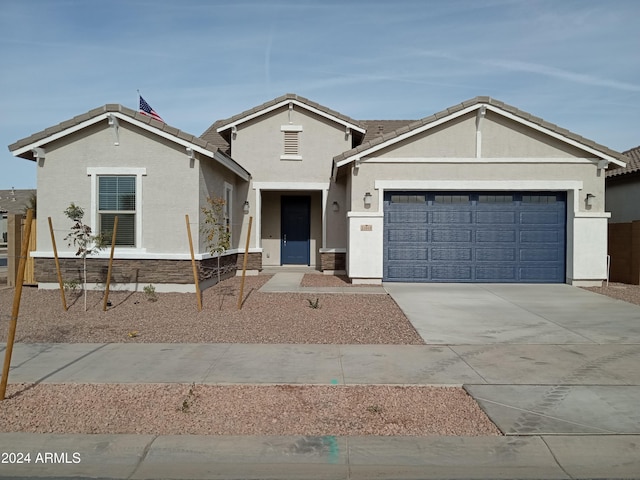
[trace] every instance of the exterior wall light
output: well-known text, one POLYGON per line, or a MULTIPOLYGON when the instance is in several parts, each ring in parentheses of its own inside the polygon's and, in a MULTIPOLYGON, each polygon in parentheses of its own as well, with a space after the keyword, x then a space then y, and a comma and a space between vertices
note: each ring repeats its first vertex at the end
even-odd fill
POLYGON ((337 201, 333 201, 332 206, 332 208, 334 212, 338 212, 339 210, 339 205, 337 201))
POLYGON ((365 208, 370 208, 371 206, 371 202, 372 196, 370 192, 366 192, 364 196, 364 204, 365 208))
POLYGON ((250 210, 250 206, 249 201, 245 201, 243 205, 243 212, 244 214, 248 214, 250 210))
POLYGON ((596 196, 590 193, 589 192, 586 196, 586 204, 588 207, 592 207, 593 203, 593 200, 596 196))

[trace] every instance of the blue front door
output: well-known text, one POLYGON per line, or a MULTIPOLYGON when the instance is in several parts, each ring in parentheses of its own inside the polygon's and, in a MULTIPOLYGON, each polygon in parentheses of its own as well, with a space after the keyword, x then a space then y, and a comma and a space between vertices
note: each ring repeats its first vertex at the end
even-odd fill
POLYGON ((281 264, 309 265, 310 257, 310 197, 306 196, 283 196, 281 202, 281 264))

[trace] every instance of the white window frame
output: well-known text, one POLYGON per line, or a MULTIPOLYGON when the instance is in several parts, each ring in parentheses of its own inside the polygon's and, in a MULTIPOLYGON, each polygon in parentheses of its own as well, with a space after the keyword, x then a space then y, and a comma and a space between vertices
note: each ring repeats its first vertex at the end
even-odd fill
POLYGON ((103 176, 136 176, 136 197, 135 201, 136 209, 136 238, 134 247, 126 246, 116 246, 115 250, 131 252, 138 251, 142 253, 146 250, 142 248, 143 231, 142 233, 142 177, 146 175, 146 168, 108 167, 89 167, 86 174, 90 176, 91 190, 91 205, 90 209, 91 213, 90 225, 91 229, 94 234, 99 231, 99 211, 98 196, 99 192, 98 183, 98 177, 103 176))
POLYGON ((232 241, 233 239, 233 185, 224 181, 224 196, 225 204, 223 213, 226 221, 229 235, 229 244, 233 245, 232 241))

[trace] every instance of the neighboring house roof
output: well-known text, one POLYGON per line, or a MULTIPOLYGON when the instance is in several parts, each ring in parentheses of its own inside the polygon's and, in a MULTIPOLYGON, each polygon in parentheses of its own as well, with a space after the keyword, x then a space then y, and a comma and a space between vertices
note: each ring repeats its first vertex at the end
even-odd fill
POLYGON ((0 190, 0 212, 5 213, 23 213, 30 202, 31 197, 37 193, 36 189, 12 189, 10 190, 0 190))
POLYGON ((362 156, 368 155, 376 151, 416 134, 443 123, 453 118, 484 107, 520 122, 542 130, 570 144, 597 154, 618 165, 623 166, 626 159, 622 154, 597 143, 514 107, 487 96, 479 96, 412 123, 403 126, 393 131, 373 138, 346 152, 334 157, 334 166, 339 167, 353 161, 362 156))
POLYGON ((615 168, 608 170, 606 174, 606 178, 617 177, 630 174, 640 173, 640 146, 631 149, 622 153, 626 158, 628 163, 623 167, 619 166, 615 168))
POLYGON ((42 147, 49 143, 104 120, 108 120, 111 124, 119 119, 130 123, 213 159, 225 166, 242 178, 246 180, 250 179, 250 174, 214 144, 195 136, 182 131, 163 122, 158 121, 146 115, 118 104, 106 104, 39 132, 9 145, 9 149, 13 155, 30 160, 36 160, 38 156, 46 154, 42 147))
POLYGON ((362 142, 365 143, 370 141, 375 138, 402 128, 415 122, 417 120, 361 120, 360 122, 366 129, 366 133, 362 142))
MULTIPOLYGON (((245 111, 228 119, 217 122, 213 125, 218 125, 215 129, 218 133, 282 107, 283 106, 292 103, 322 116, 364 134, 366 129, 357 121, 345 115, 296 94, 289 93, 282 96, 245 111)), ((213 126, 202 135, 203 139, 213 126)))

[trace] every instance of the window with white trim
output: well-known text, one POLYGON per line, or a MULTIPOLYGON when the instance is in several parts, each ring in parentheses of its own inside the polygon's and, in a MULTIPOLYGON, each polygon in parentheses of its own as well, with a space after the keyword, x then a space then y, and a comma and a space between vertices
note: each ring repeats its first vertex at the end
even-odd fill
POLYGON ((233 221, 232 222, 233 206, 233 187, 231 184, 224 182, 224 202, 225 200, 223 215, 224 213, 224 219, 229 237, 229 242, 231 245, 232 241, 233 221))
POLYGON ((280 128, 283 133, 283 153, 280 158, 283 160, 302 160, 300 145, 300 135, 303 130, 302 125, 284 125, 280 128))
POLYGON ((100 175, 98 179, 98 231, 103 237, 107 245, 111 244, 115 218, 118 217, 118 222, 115 246, 136 247, 136 176, 122 176, 100 175))

